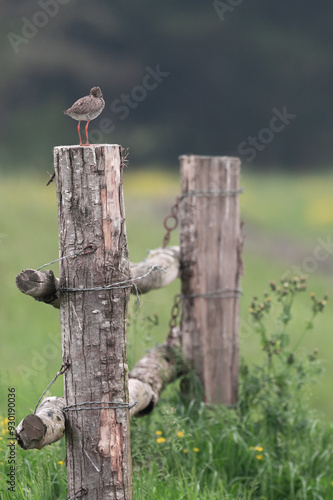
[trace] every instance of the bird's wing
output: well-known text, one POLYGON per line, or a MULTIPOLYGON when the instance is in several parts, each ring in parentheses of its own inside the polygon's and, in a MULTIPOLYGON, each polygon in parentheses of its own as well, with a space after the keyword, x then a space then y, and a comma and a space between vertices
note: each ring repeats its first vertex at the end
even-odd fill
POLYGON ((90 96, 87 96, 76 101, 71 107, 68 111, 77 112, 75 113, 83 114, 88 113, 91 108, 91 101, 90 96))

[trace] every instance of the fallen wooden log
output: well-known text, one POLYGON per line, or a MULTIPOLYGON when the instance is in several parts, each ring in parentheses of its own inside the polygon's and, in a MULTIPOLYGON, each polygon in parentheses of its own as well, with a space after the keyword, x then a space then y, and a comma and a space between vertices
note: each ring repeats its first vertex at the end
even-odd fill
MULTIPOLYGON (((129 374, 129 392, 130 416, 143 416, 151 412, 158 403, 161 393, 167 384, 176 379, 185 369, 181 354, 181 337, 179 327, 174 327, 170 333, 165 343, 149 351, 135 366, 129 374)), ((50 397, 44 399, 35 414, 28 415, 20 422, 16 429, 16 437, 19 445, 24 449, 40 449, 61 439, 65 431, 65 420, 66 410, 64 397, 50 397)))
MULTIPOLYGON (((146 259, 142 262, 130 264, 131 274, 132 278, 137 286, 139 293, 146 293, 151 290, 164 287, 168 285, 178 277, 180 273, 179 254, 179 246, 164 248, 158 248, 150 251, 146 259), (162 269, 155 268, 150 274, 149 271, 153 266, 157 266, 162 269), (146 276, 139 280, 141 276, 146 276)), ((42 271, 43 270, 25 269, 18 274, 16 278, 16 284, 21 292, 32 297, 36 300, 49 304, 56 308, 60 309, 59 279, 55 277, 52 270, 42 271)), ((135 294, 137 290, 133 287, 130 291, 135 294)))
POLYGON ((181 335, 179 327, 176 327, 171 330, 165 343, 152 349, 142 358, 137 363, 131 371, 129 375, 129 401, 132 406, 137 400, 137 404, 129 411, 131 416, 143 416, 149 413, 154 409, 158 402, 161 394, 166 385, 174 380, 184 372, 185 368, 181 351, 181 335))

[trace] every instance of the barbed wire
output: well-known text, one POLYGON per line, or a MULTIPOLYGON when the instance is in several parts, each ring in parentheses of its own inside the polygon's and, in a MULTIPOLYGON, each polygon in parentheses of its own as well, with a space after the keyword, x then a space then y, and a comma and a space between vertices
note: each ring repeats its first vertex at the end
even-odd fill
POLYGON ((69 258, 72 257, 74 258, 80 255, 86 255, 95 252, 97 248, 95 245, 91 244, 85 247, 81 250, 73 252, 69 254, 54 260, 41 266, 37 268, 37 271, 46 267, 48 267, 55 263, 56 263, 69 258))
POLYGON ((161 267, 157 265, 152 265, 149 269, 145 274, 135 278, 132 278, 118 282, 109 284, 104 286, 92 287, 81 288, 69 287, 58 287, 57 290, 61 292, 75 292, 92 291, 96 291, 109 290, 117 288, 126 288, 134 286, 134 282, 141 280, 149 275, 153 270, 159 270, 163 272, 168 272, 161 267))
POLYGON ((63 411, 76 411, 91 410, 110 409, 114 410, 119 409, 124 409, 128 408, 130 410, 138 404, 138 401, 135 401, 132 405, 129 403, 110 401, 93 401, 89 402, 75 403, 74 404, 63 407, 63 411), (88 407, 84 407, 87 405, 91 405, 94 404, 105 404, 109 406, 88 407))
POLYGON ((186 197, 213 197, 236 196, 244 191, 244 188, 237 188, 239 189, 231 190, 218 190, 204 191, 196 190, 183 193, 179 195, 178 199, 181 200, 186 197))
POLYGON ((180 299, 199 298, 234 298, 239 296, 242 295, 242 289, 238 288, 226 288, 224 289, 218 289, 211 291, 210 291, 203 293, 196 293, 190 294, 180 295, 180 299))
MULTIPOLYGON (((135 289, 138 305, 139 308, 140 306, 139 290, 136 281, 140 281, 149 275, 153 271, 158 270, 166 273, 167 271, 158 265, 154 265, 149 268, 147 272, 141 276, 102 286, 94 287, 82 287, 78 288, 74 287, 57 287, 55 291, 64 292, 74 292, 97 291, 108 290, 134 287, 135 289)), ((58 262, 72 257, 76 258, 77 256, 90 254, 96 251, 97 247, 92 244, 85 246, 82 250, 76 251, 45 264, 37 268, 37 272, 38 271, 53 264, 58 262)))
POLYGON ((45 394, 49 389, 55 382, 60 375, 61 375, 69 368, 70 364, 68 361, 65 363, 63 363, 60 369, 44 391, 38 400, 36 405, 35 407, 34 414, 36 414, 36 412, 39 406, 41 400, 45 394))
MULTIPOLYGON (((92 401, 88 402, 76 403, 64 407, 62 411, 77 411, 88 410, 111 409, 122 409, 127 408, 130 410, 138 404, 138 401, 136 401, 131 405, 128 403, 113 401, 92 401), (96 404, 100 405, 101 403, 108 406, 88 407, 84 407, 87 405, 96 405, 96 404)), ((38 400, 34 411, 35 415, 40 403, 40 402, 45 394, 55 382, 60 375, 64 374, 65 371, 70 367, 70 363, 68 361, 65 363, 63 363, 60 369, 56 374, 42 394, 38 400)))
POLYGON ((138 286, 135 282, 141 280, 148 276, 152 271, 158 270, 166 273, 167 271, 161 267, 157 265, 152 265, 149 269, 145 274, 135 278, 133 278, 119 282, 117 282, 103 286, 93 287, 80 288, 70 287, 58 287, 56 290, 60 292, 83 292, 98 291, 109 290, 130 288, 134 287, 136 295, 138 306, 140 309, 141 305, 139 294, 139 290, 138 286))

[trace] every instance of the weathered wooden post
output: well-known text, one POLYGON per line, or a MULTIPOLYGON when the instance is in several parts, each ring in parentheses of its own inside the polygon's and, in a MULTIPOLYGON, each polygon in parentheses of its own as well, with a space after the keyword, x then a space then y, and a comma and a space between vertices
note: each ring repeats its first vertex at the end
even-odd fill
POLYGON ((239 192, 240 160, 236 158, 186 155, 180 157, 181 169, 181 193, 179 210, 182 277, 182 315, 181 326, 183 341, 183 349, 185 356, 193 365, 202 383, 207 402, 231 405, 237 403, 238 369, 238 326, 240 286, 240 277, 242 270, 241 250, 242 246, 239 212, 239 192))
POLYGON ((132 476, 129 427, 128 374, 126 355, 126 313, 130 290, 128 283, 118 284, 130 279, 123 198, 121 154, 119 145, 99 145, 86 147, 72 146, 59 146, 54 149, 54 158, 57 186, 60 259, 60 302, 63 362, 68 367, 64 373, 64 393, 65 399, 68 484, 69 499, 84 496, 86 500, 122 499, 132 499, 132 476))

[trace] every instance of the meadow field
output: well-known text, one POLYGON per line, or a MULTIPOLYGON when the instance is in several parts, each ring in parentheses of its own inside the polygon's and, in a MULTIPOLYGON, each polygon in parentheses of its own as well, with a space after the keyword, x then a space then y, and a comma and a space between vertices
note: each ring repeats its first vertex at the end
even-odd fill
MULTIPOLYGON (((293 471, 292 451, 285 459, 288 474, 281 465, 281 490, 270 490, 270 474, 275 475, 273 464, 263 450, 262 460, 252 454, 266 448, 262 443, 245 439, 246 426, 239 428, 225 409, 221 409, 215 415, 207 414, 204 407, 179 402, 176 383, 168 389, 152 416, 132 422, 135 498, 149 499, 298 498, 333 498, 333 474, 319 485, 317 478, 321 474, 319 466, 325 460, 332 465, 332 456, 322 456, 324 443, 331 446, 332 436, 327 427, 318 428, 320 421, 326 427, 333 417, 333 401, 331 394, 333 375, 333 308, 331 302, 333 283, 333 208, 332 197, 333 175, 296 175, 276 173, 254 173, 244 167, 241 184, 245 188, 240 200, 245 239, 243 255, 244 271, 242 282, 240 337, 240 355, 250 367, 261 362, 265 355, 260 348, 260 338, 253 325, 249 310, 253 295, 261 297, 271 281, 279 283, 281 277, 306 275, 308 290, 296 297, 289 329, 291 349, 295 345, 295 352, 309 354, 316 352, 324 370, 317 382, 306 386, 305 393, 316 413, 310 440, 318 441, 319 450, 311 450, 313 477, 308 480, 293 480, 302 470, 303 464, 293 471), (319 300, 328 292, 328 303, 323 313, 318 315, 313 329, 308 331, 299 346, 298 341, 303 334, 306 322, 311 317, 312 291, 319 300), (224 475, 218 472, 223 461, 212 446, 215 441, 228 448, 230 471, 224 475), (156 443, 156 431, 167 437, 163 453, 156 443), (236 464, 244 461, 243 477, 255 478, 243 483, 236 464), (138 474, 147 462, 147 452, 153 458, 146 474, 138 474), (232 466, 239 481, 232 493, 232 466), (150 440, 146 454, 141 449, 150 440), (170 473, 171 462, 178 473, 170 473), (288 491, 282 483, 287 475, 288 491)), ((6 437, 7 397, 9 388, 15 388, 17 423, 33 410, 38 398, 61 365, 61 337, 58 311, 21 294, 16 288, 15 277, 22 269, 37 267, 58 258, 58 237, 55 183, 45 187, 49 174, 0 175, 0 261, 1 277, 0 298, 1 372, 0 413, 2 436, 6 437)), ((148 250, 161 245, 164 232, 162 221, 179 192, 179 174, 167 170, 137 171, 131 166, 124 171, 124 185, 128 242, 131 262, 144 259, 148 250)), ((58 443, 46 450, 26 452, 17 449, 18 483, 15 495, 4 492, 4 498, 53 500, 66 498, 65 490, 64 443, 58 443)), ((128 332, 128 356, 130 369, 146 350, 165 340, 173 296, 180 289, 178 280, 167 288, 152 292, 142 297, 140 310, 133 297, 130 304, 128 332)), ((5 488, 6 453, 0 442, 0 490, 5 488)), ((276 329, 277 306, 268 317, 268 329, 276 329)), ((62 395, 62 379, 51 388, 50 395, 62 395)), ((298 456, 306 460, 305 444, 299 438, 298 456)), ((178 245, 178 235, 175 230, 170 243, 178 245)), ((51 267, 57 275, 56 264, 51 267)))

